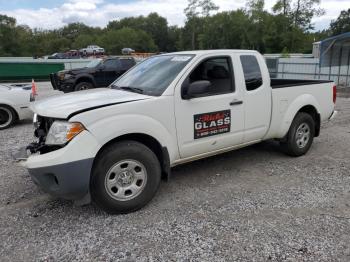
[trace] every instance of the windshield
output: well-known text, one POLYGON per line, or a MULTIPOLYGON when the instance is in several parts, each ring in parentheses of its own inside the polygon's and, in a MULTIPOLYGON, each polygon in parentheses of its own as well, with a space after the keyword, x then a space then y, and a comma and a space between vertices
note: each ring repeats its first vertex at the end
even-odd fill
POLYGON ((103 59, 95 59, 93 60, 86 65, 87 68, 93 68, 100 64, 102 60, 103 59))
POLYGON ((164 55, 152 57, 139 64, 133 68, 120 78, 114 82, 111 86, 112 88, 121 89, 128 90, 126 91, 136 92, 148 95, 156 96, 160 96, 180 72, 189 62, 193 57, 193 55, 164 55))

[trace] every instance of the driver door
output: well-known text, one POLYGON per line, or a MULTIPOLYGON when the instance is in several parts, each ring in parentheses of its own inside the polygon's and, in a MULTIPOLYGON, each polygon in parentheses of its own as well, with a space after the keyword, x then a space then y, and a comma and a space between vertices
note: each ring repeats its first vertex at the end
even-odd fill
POLYGON ((235 81, 233 71, 233 65, 231 56, 211 56, 201 59, 192 70, 176 88, 175 97, 175 112, 178 143, 181 158, 191 157, 205 154, 225 149, 242 143, 244 131, 244 113, 243 96, 241 90, 235 89, 235 81), (202 93, 190 98, 184 97, 183 93, 186 88, 193 83, 200 81, 210 81, 210 87, 202 93))

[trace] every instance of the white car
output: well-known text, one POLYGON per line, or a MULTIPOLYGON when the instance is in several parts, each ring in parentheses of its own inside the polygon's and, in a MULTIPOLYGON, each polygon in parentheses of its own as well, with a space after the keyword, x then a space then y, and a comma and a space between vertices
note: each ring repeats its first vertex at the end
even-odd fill
POLYGON ((29 103, 35 100, 31 90, 31 85, 0 85, 0 130, 8 128, 18 120, 28 119, 33 117, 33 112, 29 108, 29 103))
POLYGON ((37 141, 29 146, 31 154, 24 163, 35 183, 48 193, 67 199, 78 200, 81 204, 89 202, 90 198, 109 213, 125 213, 134 211, 146 205, 156 193, 162 176, 169 177, 171 167, 188 162, 247 146, 269 139, 278 139, 288 155, 300 156, 306 153, 312 145, 313 139, 319 135, 321 122, 334 118, 335 112, 336 88, 331 81, 271 79, 263 57, 257 51, 233 50, 212 50, 210 51, 190 51, 154 56, 135 66, 114 82, 110 88, 77 92, 36 102, 32 108, 35 113, 35 121, 37 141))
POLYGON ((80 53, 87 55, 104 54, 105 51, 104 48, 102 48, 96 45, 90 45, 88 46, 87 47, 87 48, 80 49, 80 53))

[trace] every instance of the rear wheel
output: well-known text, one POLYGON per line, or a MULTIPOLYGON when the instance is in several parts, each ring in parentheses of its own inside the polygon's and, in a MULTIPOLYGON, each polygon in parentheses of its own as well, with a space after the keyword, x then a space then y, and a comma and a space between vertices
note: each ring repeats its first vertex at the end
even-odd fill
POLYGON ((79 91, 91 89, 93 88, 93 85, 91 83, 87 82, 80 82, 80 83, 76 85, 74 89, 75 91, 79 91))
POLYGON ((5 105, 0 105, 0 130, 5 129, 11 126, 16 120, 16 114, 13 109, 5 105))
POLYGON ((281 142, 282 147, 287 154, 293 156, 300 156, 306 154, 312 145, 315 133, 315 122, 311 115, 302 112, 297 114, 292 123, 288 133, 286 142, 281 142))
POLYGON ((93 201, 102 209, 111 214, 126 213, 135 211, 143 207, 153 198, 157 191, 161 180, 161 170, 159 161, 155 154, 147 147, 139 142, 131 141, 123 141, 113 144, 105 149, 98 158, 92 173, 91 184, 91 193, 93 201))

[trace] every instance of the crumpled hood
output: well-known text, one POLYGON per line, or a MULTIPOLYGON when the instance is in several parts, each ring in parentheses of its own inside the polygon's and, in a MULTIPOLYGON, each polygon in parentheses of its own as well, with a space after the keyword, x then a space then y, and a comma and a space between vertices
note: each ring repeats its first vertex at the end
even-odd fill
POLYGON ((136 101, 143 100, 151 98, 150 96, 119 90, 112 89, 106 88, 101 88, 97 89, 93 89, 84 91, 75 92, 57 96, 52 97, 37 101, 31 105, 31 109, 36 113, 41 116, 52 117, 50 118, 66 119, 73 114, 76 114, 80 112, 86 111, 105 106, 136 101))

